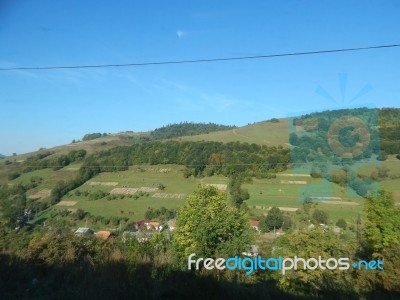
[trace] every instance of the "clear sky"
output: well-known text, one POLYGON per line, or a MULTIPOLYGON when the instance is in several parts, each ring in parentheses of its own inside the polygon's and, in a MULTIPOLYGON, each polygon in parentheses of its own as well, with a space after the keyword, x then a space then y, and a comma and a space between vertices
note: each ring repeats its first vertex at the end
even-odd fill
MULTIPOLYGON (((146 131, 171 123, 183 121, 213 122, 239 126, 276 117, 282 117, 303 112, 369 104, 378 107, 400 107, 400 48, 380 50, 241 61, 104 69, 35 71, 0 71, 0 154, 20 153, 71 142, 90 132, 146 131)), ((21 1, 1 0, 0 5, 0 67, 38 66, 123 63, 256 55, 368 46, 400 43, 400 1, 394 1, 190 1, 79 1, 29 0, 21 1)))

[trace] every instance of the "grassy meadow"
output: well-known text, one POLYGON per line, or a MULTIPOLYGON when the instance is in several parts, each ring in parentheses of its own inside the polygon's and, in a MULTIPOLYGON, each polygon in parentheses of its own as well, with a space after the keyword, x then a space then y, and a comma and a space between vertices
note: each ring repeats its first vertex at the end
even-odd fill
POLYGON ((279 122, 272 122, 268 121, 260 122, 234 129, 203 134, 176 138, 176 140, 187 141, 214 141, 227 143, 228 142, 235 142, 237 141, 265 145, 269 146, 288 145, 288 119, 279 119, 279 122))

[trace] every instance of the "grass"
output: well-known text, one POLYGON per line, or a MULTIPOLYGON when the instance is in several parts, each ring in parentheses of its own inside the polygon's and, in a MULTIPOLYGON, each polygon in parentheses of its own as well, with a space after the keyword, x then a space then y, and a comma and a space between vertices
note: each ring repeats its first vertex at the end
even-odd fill
POLYGON ((387 179, 389 180, 385 180, 379 183, 383 189, 384 189, 393 193, 394 199, 398 205, 399 203, 400 205, 400 194, 399 183, 399 179, 387 179))
POLYGON ((326 210, 332 219, 336 220, 341 217, 354 220, 357 218, 359 213, 362 213, 362 197, 358 196, 353 190, 344 188, 336 184, 331 183, 324 179, 316 179, 309 177, 281 177, 278 175, 277 179, 254 179, 253 183, 243 185, 249 190, 250 198, 247 202, 253 213, 257 215, 266 214, 269 207, 277 207, 302 208, 303 204, 303 200, 305 196, 323 197, 340 197, 344 203, 354 202, 360 205, 332 204, 318 203, 318 206, 326 210), (285 184, 280 180, 307 181, 307 185, 285 184), (264 206, 266 209, 259 208, 264 206))
MULTIPOLYGON (((160 165, 158 166, 149 166, 131 167, 128 171, 118 172, 102 173, 90 180, 98 182, 118 182, 117 186, 91 186, 86 184, 76 189, 82 192, 87 191, 93 192, 98 191, 110 192, 112 189, 125 187, 127 188, 156 187, 161 183, 166 186, 165 190, 157 191, 157 193, 170 193, 189 194, 195 190, 199 184, 206 183, 228 183, 228 178, 222 176, 218 176, 199 178, 192 177, 185 179, 182 172, 183 167, 174 165, 160 165), (168 172, 162 172, 160 171, 167 168, 168 172)), ((75 190, 64 196, 63 200, 77 201, 77 204, 71 207, 65 207, 57 206, 60 208, 71 208, 75 209, 80 208, 93 214, 106 217, 115 216, 128 217, 133 220, 143 219, 146 211, 149 207, 159 208, 163 206, 170 209, 175 209, 185 203, 185 198, 165 199, 151 197, 156 192, 150 192, 148 196, 146 194, 137 199, 132 196, 125 196, 124 199, 108 200, 106 198, 90 201, 88 197, 80 196, 75 196, 75 190), (132 212, 135 214, 128 214, 132 212)))
POLYGON ((288 144, 288 139, 289 133, 286 119, 280 119, 278 123, 266 122, 261 122, 230 130, 214 132, 213 133, 182 137, 181 137, 174 140, 189 141, 216 141, 225 143, 238 141, 243 142, 259 144, 271 146, 284 145, 288 144))
MULTIPOLYGON (((155 192, 146 193, 137 199, 131 195, 127 195, 122 199, 109 200, 105 198, 97 200, 89 200, 88 196, 76 196, 75 191, 83 192, 88 190, 91 194, 97 191, 111 192, 112 189, 126 187, 126 188, 157 187, 160 183, 166 186, 165 190, 156 192, 161 193, 177 193, 187 195, 194 191, 199 184, 210 183, 228 184, 228 178, 221 176, 198 178, 184 178, 182 172, 184 167, 175 165, 144 165, 131 167, 127 171, 102 173, 90 180, 96 182, 117 182, 117 186, 106 186, 85 184, 64 196, 62 200, 77 201, 76 205, 68 207, 55 206, 54 209, 75 209, 80 208, 92 214, 107 217, 115 216, 124 217, 129 217, 131 221, 143 219, 146 211, 150 207, 159 208, 163 206, 170 209, 177 209, 185 203, 185 198, 165 199, 151 197, 155 192)), ((318 203, 319 207, 327 211, 333 220, 343 217, 349 220, 355 220, 362 211, 362 198, 351 191, 322 179, 316 179, 309 177, 287 177, 278 175, 277 179, 253 179, 253 183, 247 183, 242 186, 250 192, 250 199, 246 202, 255 215, 259 215, 267 213, 266 209, 254 208, 258 206, 271 207, 275 206, 280 207, 301 208, 305 195, 312 196, 326 196, 341 197, 344 202, 355 202, 361 205, 330 204, 318 203), (307 181, 307 185, 284 184, 280 180, 296 180, 307 181)), ((64 168, 58 171, 47 170, 49 177, 59 176, 68 172, 75 173, 64 168)), ((304 169, 304 174, 308 170, 304 169)), ((291 173, 287 171, 282 173, 291 173)))
POLYGON ((79 164, 72 164, 68 166, 59 170, 55 171, 50 168, 41 169, 22 174, 17 178, 9 182, 15 185, 20 183, 25 184, 30 183, 32 177, 39 177, 44 180, 35 188, 31 189, 27 192, 27 196, 33 195, 43 189, 47 189, 51 190, 59 181, 66 181, 72 179, 76 176, 78 172, 79 164))
POLYGON ((45 153, 49 151, 54 153, 48 157, 57 156, 63 154, 67 154, 73 150, 79 150, 83 149, 87 151, 88 155, 102 150, 107 150, 119 146, 127 146, 133 143, 120 137, 125 136, 133 136, 146 135, 143 133, 121 133, 119 134, 113 134, 102 137, 92 140, 86 141, 82 141, 74 143, 62 145, 46 149, 47 148, 43 148, 32 152, 7 157, 0 160, 0 182, 6 182, 7 174, 12 170, 19 170, 22 162, 29 157, 34 156, 40 153, 45 153), (14 163, 12 165, 6 165, 6 161, 14 163))
POLYGON ((378 182, 381 188, 393 193, 394 198, 397 203, 400 203, 399 179, 400 177, 400 160, 394 155, 389 155, 385 161, 381 162, 377 162, 373 165, 362 167, 358 170, 360 174, 366 176, 370 176, 371 172, 375 171, 377 167, 384 167, 389 170, 388 174, 388 178, 378 182))

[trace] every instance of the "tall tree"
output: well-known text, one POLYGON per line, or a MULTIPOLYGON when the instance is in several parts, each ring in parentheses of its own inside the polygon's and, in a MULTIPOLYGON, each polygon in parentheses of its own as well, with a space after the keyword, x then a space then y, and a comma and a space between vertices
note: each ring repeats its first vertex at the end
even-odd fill
POLYGON ((276 207, 272 207, 269 211, 266 217, 267 218, 262 218, 260 224, 260 229, 264 232, 270 231, 272 230, 281 228, 283 224, 283 215, 280 209, 276 207))
POLYGON ((366 219, 362 234, 364 245, 363 259, 369 260, 372 259, 378 259, 382 261, 384 270, 380 272, 373 272, 366 270, 361 270, 357 272, 358 278, 358 284, 364 293, 376 293, 375 298, 388 293, 397 293, 399 296, 400 286, 400 271, 399 267, 400 261, 399 253, 400 249, 400 209, 395 206, 392 194, 382 190, 377 196, 368 197, 365 204, 364 209, 366 213, 366 219))
POLYGON ((391 193, 382 190, 379 195, 370 197, 367 198, 364 209, 367 216, 363 232, 363 236, 368 246, 373 252, 378 253, 384 248, 396 244, 400 244, 400 209, 396 207, 391 193))
POLYGON ((181 262, 187 263, 187 258, 191 253, 195 253, 199 257, 214 257, 218 256, 223 257, 229 255, 239 255, 251 244, 252 236, 248 218, 242 210, 230 205, 227 200, 227 194, 219 191, 213 187, 208 187, 200 186, 195 192, 188 197, 187 204, 182 207, 178 212, 176 220, 176 224, 177 228, 173 236, 175 253, 181 262))

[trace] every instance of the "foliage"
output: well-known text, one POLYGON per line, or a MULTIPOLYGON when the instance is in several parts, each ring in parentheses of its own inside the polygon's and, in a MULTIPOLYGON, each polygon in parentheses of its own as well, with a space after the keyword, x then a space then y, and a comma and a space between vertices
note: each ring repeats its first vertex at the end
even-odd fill
POLYGON ((367 197, 365 207, 364 207, 367 217, 363 230, 363 234, 368 248, 370 248, 375 253, 380 253, 383 249, 395 244, 400 244, 400 209, 395 206, 392 194, 382 190, 379 195, 375 196, 367 197))
MULTIPOLYGON (((302 126, 306 129, 307 134, 301 135, 295 133, 291 133, 289 140, 292 145, 299 146, 293 150, 295 159, 303 161, 310 158, 316 161, 318 149, 322 152, 325 157, 331 157, 333 154, 328 144, 327 133, 332 123, 344 116, 352 115, 362 119, 368 128, 370 136, 369 148, 362 154, 367 157, 372 153, 376 154, 379 160, 386 160, 388 154, 398 154, 400 151, 400 122, 398 121, 400 117, 400 109, 390 108, 376 109, 359 108, 355 109, 346 109, 331 111, 327 111, 309 114, 293 119, 293 125, 302 126)), ((344 130, 341 142, 349 145, 353 143, 355 138, 360 138, 348 133, 349 131, 344 130)))
POLYGON ((230 255, 239 255, 245 250, 252 241, 248 218, 243 211, 235 207, 228 205, 226 193, 220 192, 213 187, 201 187, 188 197, 187 202, 178 212, 176 220, 176 224, 177 228, 174 234, 174 247, 175 253, 179 261, 182 265, 186 264, 188 256, 193 253, 200 257, 222 257, 230 255))
POLYGON ((200 123, 186 122, 182 122, 177 124, 171 124, 158 128, 151 132, 150 137, 153 140, 157 140, 166 139, 183 136, 195 135, 231 129, 236 128, 236 126, 231 126, 221 125, 213 123, 200 123))
POLYGON ((161 183, 157 185, 157 188, 162 191, 163 190, 165 190, 166 186, 163 184, 161 183))
POLYGON ((281 147, 270 147, 253 144, 234 142, 225 144, 218 142, 185 142, 169 141, 165 142, 153 141, 148 142, 138 143, 131 146, 123 147, 118 147, 108 150, 98 152, 88 157, 85 161, 86 165, 95 166, 99 166, 99 171, 104 172, 119 171, 126 170, 130 165, 137 164, 178 164, 186 166, 185 177, 196 176, 203 176, 212 169, 212 173, 222 174, 228 176, 240 173, 250 176, 268 177, 272 173, 285 170, 289 160, 289 149, 281 147))
POLYGON ((89 134, 85 134, 83 138, 82 137, 82 141, 87 141, 91 140, 96 139, 103 136, 107 136, 107 133, 91 133, 89 134))
POLYGON ((17 172, 12 172, 8 174, 8 180, 10 180, 10 181, 15 179, 19 177, 21 174, 17 172))
POLYGON ((26 195, 27 187, 21 184, 16 185, 8 187, 9 186, 0 186, 0 218, 2 218, 9 227, 15 227, 17 220, 24 220, 24 212, 26 208, 26 195))
POLYGON ((148 209, 145 213, 145 218, 148 219, 154 219, 156 218, 163 222, 167 221, 174 218, 176 214, 176 211, 172 209, 170 210, 162 206, 161 208, 157 209, 150 207, 148 209))
POLYGON ((30 172, 34 170, 46 168, 53 168, 53 170, 58 170, 65 166, 69 165, 71 163, 83 160, 86 156, 87 152, 83 149, 79 150, 71 150, 68 154, 64 154, 53 156, 53 152, 48 151, 44 153, 40 153, 33 156, 27 158, 24 162, 24 166, 26 166, 23 172, 30 172))
MULTIPOLYGON (((287 291, 291 291, 297 294, 309 295, 318 298, 330 298, 343 299, 356 298, 354 289, 351 272, 339 270, 324 270, 320 269, 310 270, 302 270, 302 263, 298 263, 300 267, 296 270, 292 270, 288 271, 283 275, 276 273, 274 277, 278 280, 280 286, 287 291)), ((274 247, 273 256, 292 257, 297 256, 305 259, 322 257, 322 259, 346 257, 353 258, 356 246, 356 240, 345 241, 340 239, 336 234, 331 231, 324 231, 320 226, 312 230, 286 234, 276 240, 274 247)))
POLYGON ((273 119, 268 120, 268 122, 275 123, 279 123, 279 119, 275 118, 271 118, 273 119))
POLYGON ((233 204, 234 205, 238 207, 242 205, 244 201, 250 198, 250 196, 247 189, 244 189, 240 186, 243 182, 243 177, 239 175, 232 175, 229 180, 228 187, 229 189, 230 199, 233 204))
POLYGON ((328 213, 326 211, 318 209, 315 209, 312 215, 312 218, 316 224, 328 224, 328 213))
POLYGON ((345 219, 341 218, 336 222, 336 226, 341 227, 339 228, 346 229, 347 227, 347 223, 345 219))
POLYGON ((371 294, 371 297, 377 298, 376 293, 391 293, 400 291, 400 284, 398 279, 400 276, 400 271, 399 266, 400 262, 400 258, 398 254, 400 250, 400 209, 394 205, 393 195, 383 190, 379 195, 368 197, 364 208, 367 216, 362 232, 362 236, 364 247, 361 253, 363 259, 380 259, 384 264, 384 271, 380 272, 370 272, 363 270, 357 272, 357 282, 360 287, 362 292, 371 294))
POLYGON ((266 217, 261 217, 259 226, 261 231, 264 232, 268 232, 272 230, 279 229, 282 227, 284 220, 283 215, 280 209, 276 207, 272 207, 269 211, 266 217))

